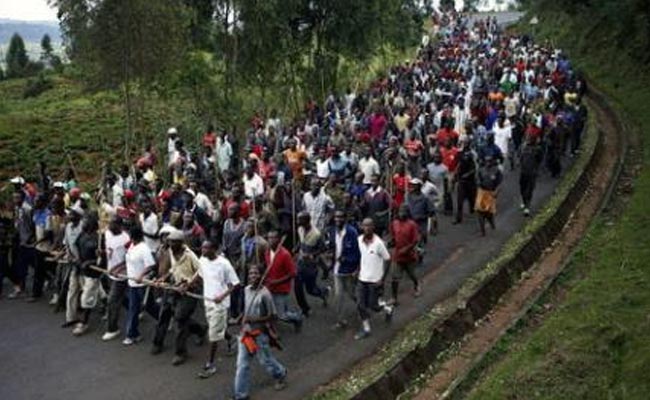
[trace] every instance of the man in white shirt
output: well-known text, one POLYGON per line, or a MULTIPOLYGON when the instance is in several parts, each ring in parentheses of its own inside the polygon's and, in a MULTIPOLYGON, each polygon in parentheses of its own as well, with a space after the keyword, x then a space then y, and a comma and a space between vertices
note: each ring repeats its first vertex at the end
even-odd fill
POLYGON ((370 321, 371 312, 378 312, 385 311, 385 318, 388 323, 392 318, 393 308, 386 304, 385 300, 379 300, 379 291, 383 284, 385 276, 387 275, 387 263, 390 259, 390 255, 382 239, 374 233, 374 221, 370 218, 365 218, 362 223, 363 234, 358 238, 359 248, 361 256, 357 290, 357 305, 360 318, 362 322, 362 328, 355 336, 356 340, 363 339, 369 336, 371 332, 370 321))
POLYGON ((139 330, 139 317, 145 293, 145 287, 142 281, 149 272, 152 271, 156 264, 150 249, 144 241, 144 234, 139 226, 131 229, 130 234, 132 245, 128 250, 126 254, 126 270, 128 278, 128 307, 126 331, 126 337, 122 344, 129 346, 141 340, 141 336, 139 330))
POLYGON ((102 341, 109 341, 114 339, 119 336, 120 332, 118 327, 119 313, 121 307, 127 290, 127 283, 125 279, 117 277, 125 274, 126 268, 126 254, 130 241, 129 235, 123 231, 120 218, 114 216, 111 220, 109 226, 104 235, 104 240, 107 268, 111 284, 108 296, 107 313, 107 328, 106 332, 102 337, 102 341))
POLYGON ((143 210, 138 217, 143 230, 144 236, 144 240, 153 255, 157 252, 160 245, 159 234, 160 227, 158 217, 153 211, 153 206, 150 201, 143 202, 143 210))
POLYGON ((381 175, 381 171, 378 162, 371 156, 368 148, 364 148, 362 151, 362 157, 359 161, 358 166, 358 170, 364 174, 363 183, 369 186, 372 182, 372 177, 375 175, 381 175))
POLYGON ((209 358, 203 369, 198 376, 202 378, 208 378, 216 373, 215 357, 218 341, 226 340, 228 353, 232 353, 232 336, 227 332, 228 312, 230 305, 230 296, 232 292, 240 283, 238 276, 229 260, 222 254, 217 255, 216 246, 208 240, 202 244, 202 256, 200 260, 200 268, 198 274, 203 280, 203 289, 205 314, 208 325, 208 338, 211 344, 209 352, 209 358))
POLYGON ((497 122, 493 128, 495 143, 500 149, 503 155, 504 160, 508 158, 509 143, 511 139, 512 135, 512 128, 510 122, 502 115, 498 117, 497 122))
POLYGON ((264 183, 261 177, 255 172, 251 166, 248 166, 245 174, 242 179, 244 184, 244 193, 247 198, 252 199, 264 195, 264 183))

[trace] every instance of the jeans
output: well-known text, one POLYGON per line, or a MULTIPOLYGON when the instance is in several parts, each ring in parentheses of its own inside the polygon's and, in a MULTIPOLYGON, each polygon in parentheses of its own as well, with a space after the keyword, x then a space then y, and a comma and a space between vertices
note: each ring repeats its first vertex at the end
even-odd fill
POLYGON ((146 289, 145 287, 128 287, 128 306, 126 326, 126 337, 128 338, 135 339, 140 337, 139 326, 139 316, 146 289))
POLYGON ((472 181, 459 181, 457 187, 457 202, 456 217, 456 221, 461 222, 463 219, 463 210, 464 202, 468 202, 470 213, 473 213, 477 190, 476 183, 472 181))
POLYGON ((345 297, 347 297, 354 303, 356 303, 356 296, 355 291, 356 277, 353 275, 334 275, 334 289, 336 313, 339 322, 345 319, 345 297))
POLYGON ((276 309, 279 320, 290 323, 294 324, 300 322, 302 318, 299 313, 295 311, 290 309, 289 305, 290 299, 289 294, 281 293, 273 293, 272 295, 274 304, 276 309))
POLYGON ((273 355, 270 350, 269 339, 266 334, 262 333, 255 338, 258 348, 256 353, 251 355, 243 344, 238 339, 238 351, 236 367, 236 372, 234 385, 235 399, 243 399, 248 398, 250 387, 250 366, 252 359, 256 357, 260 365, 265 368, 268 374, 277 380, 286 376, 287 370, 273 355))
POLYGON ((107 332, 115 332, 119 330, 118 324, 120 308, 121 308, 128 288, 128 285, 126 281, 119 281, 111 280, 111 285, 108 297, 107 308, 107 332))
POLYGON ((325 294, 323 290, 317 285, 318 271, 318 265, 311 263, 300 263, 294 289, 298 304, 304 314, 308 314, 310 310, 310 306, 306 298, 305 291, 309 294, 315 297, 323 298, 325 294))
POLYGON ((13 270, 14 283, 24 289, 25 285, 25 281, 28 274, 29 266, 34 266, 35 254, 35 249, 31 247, 23 246, 22 245, 17 247, 17 251, 14 255, 13 270))
POLYGON ((530 206, 536 182, 536 175, 532 174, 525 174, 521 173, 519 181, 520 189, 520 193, 522 198, 522 202, 526 208, 530 208, 530 206))
POLYGON ((46 261, 47 253, 37 250, 35 251, 34 274, 32 289, 32 297, 41 297, 42 295, 44 283, 49 269, 51 269, 52 263, 46 261))
POLYGON ((380 283, 371 283, 359 281, 357 285, 357 307, 360 318, 362 321, 369 320, 372 312, 379 312, 384 309, 378 304, 379 292, 381 285, 380 283))

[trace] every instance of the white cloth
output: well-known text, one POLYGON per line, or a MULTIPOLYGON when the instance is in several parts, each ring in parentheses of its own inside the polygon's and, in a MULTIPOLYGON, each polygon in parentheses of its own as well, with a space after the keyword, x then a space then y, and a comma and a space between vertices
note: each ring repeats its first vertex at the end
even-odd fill
POLYGON ((371 184, 372 178, 375 175, 380 175, 380 167, 377 161, 371 157, 366 158, 361 158, 358 163, 358 170, 364 174, 363 183, 366 184, 371 184))
POLYGON ((380 282, 384 274, 384 265, 386 261, 390 260, 390 255, 382 239, 375 234, 370 242, 371 243, 366 243, 363 235, 359 236, 358 240, 361 257, 359 275, 358 280, 365 283, 376 283, 380 282))
POLYGON ((316 174, 318 178, 322 179, 326 179, 328 178, 330 174, 329 162, 326 158, 325 160, 316 160, 316 174))
POLYGON ((340 267, 340 262, 339 260, 342 254, 343 248, 343 239, 345 235, 346 231, 345 226, 340 230, 336 229, 335 234, 335 255, 334 274, 337 275, 340 267))
POLYGON ((506 122, 503 127, 499 127, 497 123, 493 128, 495 143, 500 149, 504 157, 508 154, 508 143, 512 136, 512 129, 510 123, 506 122))
MULTIPOLYGON (((225 293, 228 289, 228 285, 236 286, 240 283, 239 279, 232 265, 228 259, 221 255, 216 258, 211 260, 204 256, 199 259, 200 263, 199 275, 203 278, 203 294, 208 299, 212 299, 225 293)), ((206 304, 211 303, 220 308, 230 308, 230 296, 226 296, 221 303, 216 303, 206 300, 206 304)))
MULTIPOLYGON (((129 248, 126 254, 126 262, 127 276, 130 278, 138 278, 146 269, 155 265, 155 261, 151 252, 147 244, 143 241, 129 248)), ((128 283, 130 287, 142 287, 144 284, 137 283, 134 279, 129 279, 128 283)))
MULTIPOLYGON (((139 218, 144 233, 148 235, 154 236, 158 234, 159 228, 159 223, 158 218, 156 214, 152 212, 149 216, 145 218, 144 214, 140 214, 139 218)), ((150 249, 151 253, 156 253, 160 245, 160 240, 151 238, 145 236, 144 241, 150 249)))
POLYGON ((208 216, 212 217, 213 216, 215 211, 213 203, 211 201, 207 195, 201 192, 197 192, 194 201, 195 204, 206 212, 208 216))
MULTIPOLYGON (((109 229, 104 233, 107 262, 107 268, 109 271, 120 264, 124 263, 126 258, 127 248, 130 242, 130 237, 125 231, 117 235, 113 234, 109 229)), ((110 279, 115 280, 122 280, 111 275, 109 275, 110 279)))
POLYGON ((264 183, 261 177, 255 172, 250 180, 245 173, 243 177, 244 189, 245 196, 250 199, 264 195, 264 183))

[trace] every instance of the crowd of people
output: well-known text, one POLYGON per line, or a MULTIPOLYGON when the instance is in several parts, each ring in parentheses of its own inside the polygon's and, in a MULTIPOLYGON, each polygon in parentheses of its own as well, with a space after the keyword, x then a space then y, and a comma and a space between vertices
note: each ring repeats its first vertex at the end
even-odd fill
POLYGON ((495 19, 475 20, 453 13, 433 15, 433 33, 424 37, 416 59, 394 67, 362 93, 330 94, 323 102, 309 101, 300 120, 286 121, 275 112, 254 114, 245 136, 207 128, 199 147, 191 151, 176 128, 167 130, 167 154, 158 155, 150 145, 132 165, 113 166, 104 163, 98 188, 82 191, 72 167, 63 181, 53 181, 43 163, 33 180, 18 176, 11 180, 13 216, 0 219, 0 289, 6 276, 15 288, 7 297, 36 301, 51 292, 50 304, 66 316, 62 324, 78 336, 104 325, 103 341, 121 338, 126 347, 142 341, 139 322, 145 312, 156 321, 151 353, 161 353, 173 322, 174 366, 187 360, 189 337, 210 341, 207 362, 198 375, 206 379, 217 372, 215 356, 220 342, 228 353, 237 354, 234 399, 247 399, 250 392, 250 364, 254 357, 276 381, 278 391, 287 385, 287 370, 270 349, 282 346, 276 322, 289 325, 299 333, 315 302, 336 307, 337 322, 331 329, 344 330, 351 324, 350 305, 354 305, 358 319, 356 340, 370 336, 372 316, 380 313, 389 322, 399 303, 401 281, 407 277, 416 298, 424 291, 416 270, 438 232, 438 220, 448 218, 455 224, 466 223, 467 216, 475 213, 480 236, 495 228, 497 197, 506 175, 518 174, 522 214, 530 215, 536 180, 541 172, 557 178, 569 159, 578 152, 588 113, 581 100, 587 88, 560 50, 534 44, 530 38, 502 32, 495 19), (126 308, 125 320, 120 322, 121 309, 126 308))

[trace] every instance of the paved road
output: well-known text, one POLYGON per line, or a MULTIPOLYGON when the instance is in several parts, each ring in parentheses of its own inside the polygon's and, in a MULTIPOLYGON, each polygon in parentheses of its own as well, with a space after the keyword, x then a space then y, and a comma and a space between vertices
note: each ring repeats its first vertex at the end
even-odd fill
MULTIPOLYGON (((64 316, 53 313, 46 304, 1 299, 0 305, 0 400, 53 400, 174 399, 227 399, 231 392, 235 360, 220 353, 218 360, 220 371, 212 380, 198 380, 194 377, 203 362, 207 346, 200 348, 190 345, 191 358, 184 366, 171 367, 172 352, 168 350, 157 357, 149 354, 150 341, 125 349, 119 341, 101 343, 102 321, 92 321, 93 330, 81 338, 73 337, 69 330, 58 328, 64 316)), ((302 399, 317 386, 326 383, 342 371, 351 367, 393 336, 407 323, 456 291, 466 278, 484 266, 487 260, 496 255, 501 247, 511 235, 521 229, 526 220, 518 211, 518 173, 507 171, 502 191, 498 200, 497 230, 488 234, 487 238, 480 238, 475 216, 467 216, 463 225, 451 226, 451 218, 441 217, 440 232, 427 251, 423 265, 417 272, 424 279, 423 295, 416 300, 404 293, 392 324, 388 326, 378 319, 374 323, 374 335, 361 343, 353 340, 355 326, 343 332, 332 332, 329 327, 336 321, 333 310, 314 306, 314 316, 306 322, 302 333, 296 334, 288 327, 280 326, 286 349, 277 357, 289 367, 291 383, 285 392, 277 393, 270 388, 270 381, 259 367, 253 368, 255 398, 280 399, 302 399)), ((533 211, 537 210, 552 193, 557 182, 544 174, 539 180, 533 203, 533 211)), ((152 320, 145 319, 142 326, 146 337, 151 337, 152 320)), ((402 288, 410 292, 407 284, 402 288)), ((347 312, 354 314, 351 306, 347 312)))
MULTIPOLYGON (((102 326, 98 320, 93 322, 93 331, 81 338, 74 338, 69 330, 58 328, 64 317, 52 313, 45 303, 31 304, 3 299, 0 306, 0 399, 24 400, 45 399, 141 399, 145 398, 170 399, 223 399, 230 393, 234 371, 234 359, 219 355, 220 373, 213 379, 201 382, 194 377, 201 365, 207 346, 200 348, 189 346, 192 357, 186 365, 172 368, 170 351, 154 357, 148 354, 149 342, 125 349, 119 342, 104 343, 99 340, 102 326)), ((496 231, 488 233, 487 238, 480 238, 475 216, 468 216, 462 225, 452 227, 450 218, 442 217, 440 233, 428 250, 423 265, 418 272, 425 282, 423 296, 415 300, 405 292, 392 325, 386 326, 381 320, 374 321, 374 335, 366 341, 358 342, 353 339, 354 327, 342 332, 334 332, 329 329, 335 320, 333 309, 322 309, 315 300, 314 316, 306 322, 302 334, 294 334, 289 327, 280 326, 287 349, 278 356, 289 367, 291 386, 281 396, 264 388, 270 383, 259 368, 254 368, 255 394, 272 398, 301 398, 315 387, 328 381, 341 371, 350 367, 395 334, 400 327, 455 291, 465 278, 482 267, 488 259, 498 253, 500 246, 526 222, 518 210, 517 173, 508 171, 500 197, 496 231)), ((537 210, 553 191, 556 181, 542 175, 537 189, 533 209, 537 210)), ((143 323, 145 334, 150 333, 154 321, 147 318, 143 323)))

